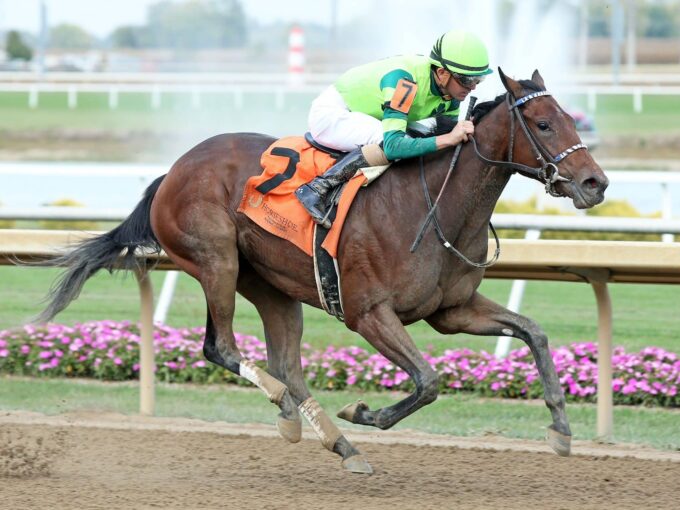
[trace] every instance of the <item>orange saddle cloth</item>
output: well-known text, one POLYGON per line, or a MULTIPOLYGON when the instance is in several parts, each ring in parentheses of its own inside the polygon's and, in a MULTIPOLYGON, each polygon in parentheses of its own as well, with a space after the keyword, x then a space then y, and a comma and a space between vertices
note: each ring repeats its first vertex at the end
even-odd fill
MULTIPOLYGON (((279 237, 290 241, 311 257, 315 225, 311 217, 297 199, 294 193, 297 188, 323 173, 335 163, 335 159, 328 154, 313 147, 301 136, 292 136, 278 139, 262 154, 261 161, 263 173, 248 179, 238 211, 243 213, 262 228, 279 237)), ((359 189, 368 179, 359 171, 345 186, 340 199, 335 220, 322 246, 333 258, 337 258, 337 247, 341 230, 351 204, 359 189)))

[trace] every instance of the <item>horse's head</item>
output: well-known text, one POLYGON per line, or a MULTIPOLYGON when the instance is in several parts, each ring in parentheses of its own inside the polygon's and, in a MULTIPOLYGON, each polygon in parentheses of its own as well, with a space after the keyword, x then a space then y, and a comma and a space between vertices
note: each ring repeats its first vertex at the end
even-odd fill
POLYGON ((580 209, 589 208, 602 202, 604 198, 604 192, 608 185, 608 179, 582 143, 577 133, 574 121, 545 89, 544 81, 536 69, 530 80, 515 81, 504 74, 499 67, 499 75, 508 93, 508 103, 514 126, 511 133, 511 157, 514 162, 533 167, 539 162, 543 167, 536 177, 546 183, 546 189, 552 194, 572 198, 575 207, 580 209))

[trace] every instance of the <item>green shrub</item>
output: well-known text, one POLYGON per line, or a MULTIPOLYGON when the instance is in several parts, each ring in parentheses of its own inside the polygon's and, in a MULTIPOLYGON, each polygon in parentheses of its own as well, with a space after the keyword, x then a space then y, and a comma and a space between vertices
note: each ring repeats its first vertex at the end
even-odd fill
MULTIPOLYGON (((584 240, 640 241, 660 241, 661 236, 657 234, 610 233, 579 231, 545 231, 541 233, 541 239, 584 240)), ((538 208, 538 201, 535 195, 524 201, 500 200, 495 209, 495 213, 557 215, 574 216, 574 213, 566 213, 555 207, 538 208)), ((586 210, 585 215, 603 217, 660 217, 659 213, 648 215, 643 215, 631 204, 625 200, 609 200, 604 203, 593 208, 586 210)), ((500 238, 525 238, 525 230, 503 230, 498 231, 500 238)))
MULTIPOLYGON (((69 221, 47 220, 38 221, 39 228, 50 230, 98 230, 98 226, 97 222, 87 221, 69 221)), ((81 203, 71 199, 60 199, 45 205, 60 207, 84 207, 81 203)))

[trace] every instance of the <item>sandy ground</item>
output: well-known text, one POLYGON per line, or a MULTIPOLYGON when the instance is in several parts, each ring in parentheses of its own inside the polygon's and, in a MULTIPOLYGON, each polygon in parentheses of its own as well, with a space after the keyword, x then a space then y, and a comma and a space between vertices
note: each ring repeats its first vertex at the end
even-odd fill
POLYGON ((347 435, 370 461, 376 471, 372 476, 352 474, 342 470, 338 457, 324 450, 307 429, 300 444, 286 444, 270 426, 201 422, 197 420, 130 417, 108 414, 72 414, 53 417, 23 412, 0 414, 0 508, 131 508, 372 509, 527 508, 582 509, 672 508, 677 502, 677 486, 680 479, 680 453, 625 446, 602 445, 588 442, 575 442, 573 457, 561 458, 549 452, 545 443, 489 437, 479 438, 457 438, 406 432, 352 432, 347 435))

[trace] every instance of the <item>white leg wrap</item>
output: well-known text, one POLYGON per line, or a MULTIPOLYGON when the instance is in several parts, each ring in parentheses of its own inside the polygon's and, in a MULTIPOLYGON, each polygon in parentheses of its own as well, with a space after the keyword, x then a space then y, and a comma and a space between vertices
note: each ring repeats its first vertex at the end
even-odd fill
POLYGON ((279 405, 287 389, 285 385, 254 364, 252 361, 243 359, 240 363, 239 371, 241 376, 254 384, 263 391, 271 402, 279 405))
POLYGON ((300 404, 298 408, 301 413, 309 422, 325 448, 332 451, 335 444, 342 434, 335 424, 331 420, 315 399, 311 397, 300 404))

